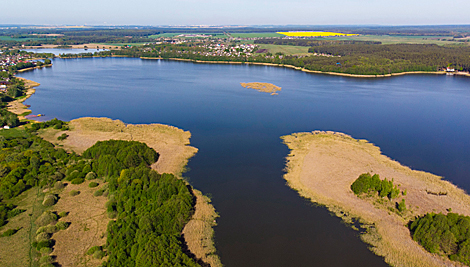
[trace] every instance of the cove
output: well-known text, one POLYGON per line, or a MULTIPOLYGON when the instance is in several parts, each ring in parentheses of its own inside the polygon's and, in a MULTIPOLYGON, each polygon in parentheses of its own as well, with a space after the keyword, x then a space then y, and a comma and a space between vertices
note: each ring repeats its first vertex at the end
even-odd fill
POLYGON ((24 103, 30 105, 34 114, 46 114, 46 119, 57 118, 67 120, 85 116, 108 117, 130 123, 162 123, 176 126, 192 133, 191 144, 200 150, 190 161, 186 175, 194 187, 212 195, 213 203, 220 214, 215 239, 222 262, 227 266, 387 266, 381 258, 372 254, 357 236, 356 232, 341 223, 340 219, 332 216, 323 208, 314 207, 285 185, 282 175, 288 150, 279 137, 296 131, 329 130, 347 133, 355 138, 366 139, 380 147, 387 156, 413 168, 441 175, 466 190, 470 190, 470 159, 468 135, 470 128, 470 82, 469 78, 427 75, 413 75, 376 79, 363 79, 309 74, 289 69, 263 66, 199 64, 159 60, 147 60, 124 58, 90 58, 86 59, 55 59, 53 67, 23 73, 19 76, 41 83, 35 94, 24 103), (241 87, 240 82, 267 82, 283 88, 277 96, 241 87))

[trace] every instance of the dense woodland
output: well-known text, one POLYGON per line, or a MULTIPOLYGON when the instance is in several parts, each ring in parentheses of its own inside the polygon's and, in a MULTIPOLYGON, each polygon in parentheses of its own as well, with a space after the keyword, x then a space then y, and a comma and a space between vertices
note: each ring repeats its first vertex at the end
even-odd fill
MULTIPOLYGON (((182 180, 168 174, 160 175, 148 167, 158 159, 158 154, 143 143, 132 141, 109 141, 99 142, 84 152, 83 156, 66 152, 63 148, 56 149, 54 145, 37 136, 37 130, 51 127, 62 130, 69 130, 66 122, 55 119, 47 122, 33 124, 27 127, 22 136, 8 137, 0 136, 0 227, 4 236, 14 235, 18 229, 8 229, 9 219, 23 212, 12 204, 6 204, 5 200, 11 200, 23 192, 34 187, 62 189, 66 180, 76 185, 95 178, 104 179, 107 183, 108 196, 107 209, 109 218, 113 218, 108 225, 107 243, 99 247, 93 247, 91 252, 101 257, 108 255, 107 261, 103 262, 103 266, 200 266, 197 262, 185 253, 181 236, 182 229, 190 219, 194 208, 194 197, 190 187, 182 180)), ((36 225, 41 226, 37 231, 35 241, 31 245, 42 255, 38 260, 41 266, 53 266, 53 258, 49 255, 54 245, 53 234, 68 227, 70 223, 57 220, 66 215, 51 213, 46 210, 36 221, 36 225)), ((57 202, 57 195, 47 193, 42 204, 47 207, 52 206, 57 202)), ((91 182, 90 187, 98 184, 91 182)))
POLYGON ((360 42, 340 42, 323 41, 315 42, 315 46, 311 47, 309 51, 318 55, 307 56, 285 55, 281 53, 273 55, 258 53, 249 56, 245 55, 239 56, 214 56, 204 55, 201 51, 201 47, 194 43, 174 45, 166 44, 126 48, 119 50, 107 51, 96 54, 103 56, 116 55, 134 57, 148 57, 177 58, 208 61, 225 61, 269 63, 291 65, 304 68, 308 70, 363 75, 381 75, 413 71, 425 71, 429 72, 441 70, 446 67, 451 67, 461 71, 470 71, 470 47, 446 47, 434 45, 406 44, 383 45, 360 42))
POLYGON ((452 260, 461 262, 466 265, 470 265, 470 217, 452 213, 448 213, 447 215, 430 213, 416 219, 408 225, 412 235, 413 239, 422 245, 429 252, 447 256, 452 260))

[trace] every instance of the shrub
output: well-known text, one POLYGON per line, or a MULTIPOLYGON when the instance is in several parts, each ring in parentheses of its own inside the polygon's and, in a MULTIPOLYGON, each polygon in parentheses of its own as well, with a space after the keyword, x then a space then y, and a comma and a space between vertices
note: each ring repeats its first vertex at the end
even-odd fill
POLYGON ((58 220, 57 215, 53 213, 50 211, 46 211, 35 220, 36 225, 40 226, 44 226, 56 221, 58 220))
POLYGON ((64 133, 58 137, 57 136, 57 140, 61 140, 60 141, 64 140, 69 136, 65 133, 64 133))
POLYGON ((41 257, 39 261, 40 264, 43 265, 41 264, 46 264, 53 263, 53 260, 52 256, 47 255, 42 257, 41 257))
POLYGON ((3 232, 1 236, 4 237, 12 236, 14 234, 19 230, 13 229, 9 229, 7 230, 4 232, 3 232))
POLYGON ((40 249, 40 253, 43 255, 48 255, 52 253, 53 249, 49 247, 44 247, 40 249))
POLYGON ((94 196, 98 197, 96 196, 102 196, 104 191, 103 189, 100 189, 94 192, 94 196))
POLYGON ((55 189, 63 189, 65 186, 65 184, 61 181, 57 181, 54 186, 55 189))
POLYGON ((96 173, 92 172, 88 172, 85 178, 87 179, 85 180, 92 180, 97 178, 97 177, 96 173))
POLYGON ((56 203, 57 197, 55 195, 49 194, 45 196, 42 204, 47 207, 50 206, 54 205, 56 203))
POLYGON ((49 234, 45 232, 43 232, 39 233, 36 237, 36 241, 39 242, 43 241, 51 239, 50 238, 50 234, 49 234))
POLYGON ((41 264, 40 267, 55 267, 57 266, 52 263, 43 263, 45 264, 41 264))
POLYGON ((89 185, 90 188, 93 188, 98 186, 99 184, 95 182, 90 182, 89 185))
POLYGON ((52 234, 57 232, 58 230, 56 226, 57 225, 45 225, 47 226, 43 226, 37 229, 36 234, 45 233, 52 234))
POLYGON ((403 212, 405 209, 406 211, 406 206, 405 199, 402 199, 399 204, 397 201, 397 207, 398 211, 403 212))
POLYGON ((39 252, 42 248, 47 247, 52 247, 53 245, 53 241, 51 240, 43 240, 45 241, 37 242, 36 248, 39 252))
POLYGON ((64 230, 68 228, 70 224, 71 223, 67 222, 60 221, 55 225, 58 230, 64 230))
POLYGON ((80 194, 80 191, 76 190, 71 190, 69 194, 72 196, 75 196, 80 194))
POLYGON ((106 254, 104 251, 100 250, 99 251, 95 251, 93 254, 93 257, 96 259, 102 259, 106 254))
POLYGON ((80 184, 84 182, 84 179, 82 178, 76 178, 72 180, 71 183, 74 184, 80 184))
POLYGON ((63 211, 61 212, 57 215, 61 218, 66 217, 68 214, 68 212, 63 211))
POLYGON ((94 246, 90 248, 86 253, 87 255, 91 255, 98 251, 101 251, 102 250, 101 246, 94 246))

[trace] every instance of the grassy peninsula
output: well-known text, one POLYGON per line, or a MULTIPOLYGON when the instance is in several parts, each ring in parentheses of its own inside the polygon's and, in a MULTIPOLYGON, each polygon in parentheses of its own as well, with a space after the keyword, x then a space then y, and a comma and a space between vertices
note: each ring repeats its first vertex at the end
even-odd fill
POLYGON ((307 133, 295 133, 281 138, 290 149, 290 153, 287 158, 287 162, 285 178, 289 186, 298 191, 300 195, 309 199, 313 202, 326 206, 329 210, 347 222, 357 219, 363 226, 365 230, 361 237, 363 241, 371 245, 371 250, 378 255, 383 256, 386 262, 393 266, 459 266, 458 262, 452 262, 445 255, 433 254, 425 250, 418 242, 414 241, 408 228, 408 224, 427 214, 440 213, 444 214, 453 213, 470 216, 470 196, 454 185, 438 176, 425 172, 412 170, 383 155, 378 147, 364 140, 358 140, 341 133, 316 131, 307 133), (389 184, 391 189, 386 192, 397 202, 376 195, 372 191, 365 190, 364 192, 372 192, 367 195, 357 195, 351 190, 351 186, 360 175, 365 173, 378 174, 387 181, 376 178, 378 184, 389 184), (400 210, 395 204, 403 200, 405 207, 400 210))

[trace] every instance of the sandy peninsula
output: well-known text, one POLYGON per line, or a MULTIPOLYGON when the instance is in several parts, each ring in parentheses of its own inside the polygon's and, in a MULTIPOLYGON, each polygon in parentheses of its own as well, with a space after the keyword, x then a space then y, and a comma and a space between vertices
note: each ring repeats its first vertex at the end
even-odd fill
MULTIPOLYGON (((175 127, 159 124, 152 124, 140 125, 126 124, 121 121, 107 118, 81 118, 70 121, 70 131, 63 131, 52 129, 42 130, 40 134, 43 138, 67 150, 81 153, 98 141, 114 139, 139 141, 145 143, 159 153, 159 160, 150 167, 161 173, 171 173, 180 177, 189 159, 197 152, 196 148, 189 146, 190 132, 179 129, 175 127), (64 141, 58 141, 57 137, 65 132, 68 136, 64 141)), ((76 237, 72 241, 68 238, 71 234, 67 233, 57 236, 57 242, 54 253, 57 257, 57 261, 65 266, 75 266, 85 261, 83 255, 90 246, 101 245, 104 232, 108 223, 105 213, 105 206, 106 198, 101 199, 102 203, 95 203, 90 207, 86 201, 86 196, 92 197, 85 183, 81 185, 70 185, 67 190, 76 190, 83 191, 83 195, 77 197, 75 203, 84 207, 75 209, 81 211, 74 215, 80 223, 72 223, 70 230, 76 237), (84 224, 93 235, 86 235, 82 230, 84 224), (83 211, 92 212, 91 216, 87 216, 83 211), (80 249, 70 250, 71 246, 80 249), (83 246, 84 240, 89 245, 83 246)), ((218 216, 214 208, 210 203, 210 199, 197 190, 193 190, 196 200, 195 213, 192 219, 183 230, 184 237, 189 250, 198 258, 214 267, 222 266, 219 257, 215 254, 216 250, 212 238, 214 232, 212 228, 216 224, 215 220, 218 216)), ((57 207, 65 206, 59 200, 57 207)), ((65 201, 71 197, 63 197, 65 201)))
POLYGON ((281 138, 290 149, 290 153, 287 158, 287 162, 285 178, 289 186, 298 191, 300 195, 309 199, 313 202, 326 206, 329 210, 349 223, 354 218, 359 220, 367 230, 361 237, 366 242, 371 245, 371 250, 378 255, 383 256, 386 262, 393 266, 461 266, 460 264, 426 251, 416 242, 412 240, 406 224, 415 217, 431 212, 446 214, 450 207, 453 212, 470 216, 470 196, 454 185, 438 176, 426 172, 413 170, 381 154, 380 148, 364 140, 357 140, 343 133, 315 131, 306 133, 295 133, 281 138), (379 174, 381 178, 394 179, 394 184, 399 184, 399 189, 408 193, 400 198, 405 198, 408 211, 404 214, 399 214, 369 198, 359 198, 351 191, 350 186, 359 175, 367 172, 374 174, 379 174))

